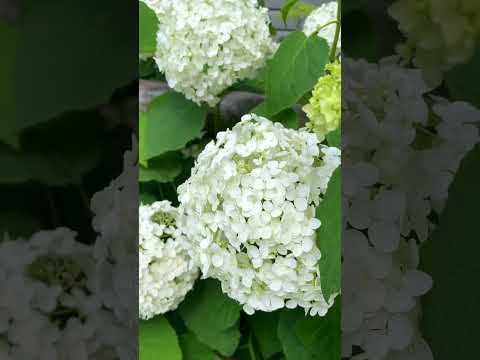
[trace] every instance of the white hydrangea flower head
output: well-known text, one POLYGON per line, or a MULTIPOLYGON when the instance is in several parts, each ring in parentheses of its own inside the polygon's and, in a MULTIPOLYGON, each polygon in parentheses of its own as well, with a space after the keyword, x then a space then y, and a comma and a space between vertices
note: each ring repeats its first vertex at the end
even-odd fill
POLYGON ((66 228, 59 228, 52 231, 40 231, 27 240, 19 239, 13 241, 6 239, 0 245, 0 282, 5 290, 0 303, 0 311, 3 315, 0 321, 0 353, 3 358, 53 359, 72 360, 80 353, 85 358, 93 358, 100 353, 105 355, 103 359, 116 359, 113 345, 106 339, 105 326, 111 325, 111 329, 116 328, 109 312, 103 309, 100 299, 94 294, 93 281, 94 271, 93 248, 75 241, 76 233, 66 228), (75 356, 71 351, 71 332, 75 332, 75 356))
POLYGON ((133 149, 124 154, 124 171, 105 188, 95 194, 91 200, 91 210, 94 215, 92 222, 93 227, 98 234, 95 244, 94 256, 96 260, 97 282, 96 287, 106 307, 112 310, 122 322, 133 324, 138 320, 137 311, 130 305, 137 302, 137 286, 135 274, 132 276, 131 268, 137 268, 138 260, 137 250, 138 238, 138 205, 135 201, 138 197, 138 171, 137 167, 138 157, 137 140, 132 138, 133 149), (125 276, 131 280, 125 282, 125 276))
POLYGON ((92 220, 92 226, 98 234, 94 249, 95 269, 95 292, 101 300, 104 306, 113 312, 116 320, 121 326, 111 338, 115 338, 117 351, 122 360, 137 359, 137 341, 129 335, 136 329, 138 318, 138 313, 136 305, 138 301, 138 283, 134 269, 138 268, 138 202, 138 152, 137 139, 132 138, 132 151, 127 151, 124 156, 124 168, 122 173, 105 188, 95 194, 91 200, 91 209, 94 216, 92 220))
POLYGON ((146 4, 155 11, 159 20, 159 30, 157 36, 157 51, 154 58, 160 71, 165 74, 169 86, 199 104, 205 102, 212 107, 219 102, 219 95, 226 89, 238 81, 254 76, 257 71, 275 51, 277 46, 270 37, 268 10, 258 6, 257 0, 227 0, 221 1, 199 0, 194 1, 146 0, 146 4))
MULTIPOLYGON (((436 97, 430 97, 432 106, 427 105, 426 96, 428 88, 420 70, 403 68, 398 63, 398 58, 385 58, 378 64, 370 64, 363 61, 344 60, 344 65, 347 75, 344 82, 345 97, 342 106, 344 133, 342 139, 345 149, 345 160, 346 171, 353 166, 368 165, 375 174, 375 181, 395 191, 397 195, 395 202, 398 213, 396 223, 400 227, 402 234, 408 234, 410 230, 414 230, 422 241, 426 240, 432 229, 428 216, 433 207, 439 211, 448 194, 448 187, 462 159, 474 146, 479 140, 479 130, 474 124, 480 120, 480 112, 472 106, 462 102, 452 102, 436 97), (438 123, 431 123, 429 113, 433 113, 438 119, 438 123)), ((376 215, 364 209, 371 208, 381 214, 388 214, 386 204, 376 210, 372 207, 377 193, 371 194, 367 193, 359 186, 354 194, 350 189, 353 184, 346 182, 352 203, 348 215, 353 226, 365 229, 371 226, 376 215)), ((366 184, 368 189, 372 189, 373 184, 366 184)))
POLYGON ((421 70, 399 66, 399 57, 390 57, 373 64, 360 60, 343 59, 344 72, 342 107, 343 174, 344 228, 342 281, 346 285, 342 297, 342 357, 352 357, 352 346, 360 347, 363 351, 360 357, 376 359, 433 359, 428 343, 423 340, 418 325, 421 310, 419 298, 432 288, 432 280, 429 275, 418 270, 420 244, 428 239, 435 228, 431 215, 440 213, 448 196, 448 189, 462 159, 480 140, 477 124, 480 119, 480 111, 465 102, 452 102, 428 94, 428 87, 421 70))
POLYGON ((322 223, 315 217, 315 210, 327 188, 330 177, 340 162, 340 149, 321 146, 316 136, 304 130, 285 129, 280 123, 274 123, 265 118, 253 114, 245 116, 233 129, 218 133, 216 141, 210 142, 199 156, 189 179, 178 188, 181 212, 182 227, 187 233, 193 257, 200 267, 204 278, 215 278, 220 280, 225 293, 243 305, 245 311, 250 314, 256 310, 273 311, 280 308, 301 306, 312 315, 324 315, 333 302, 333 298, 325 300, 321 292, 318 262, 321 255, 316 243, 316 231, 322 223))
POLYGON ((165 313, 176 309, 183 300, 186 294, 191 290, 198 275, 198 270, 186 249, 186 239, 177 225, 178 211, 167 201, 161 201, 148 205, 141 205, 139 210, 139 314, 141 319, 148 319, 156 315, 165 313))
MULTIPOLYGON (((317 33, 320 37, 325 39, 330 47, 331 47, 334 41, 335 34, 337 25, 335 21, 337 21, 338 4, 338 0, 324 0, 319 7, 309 14, 305 21, 303 29, 304 33, 308 36, 317 33)), ((341 31, 340 33, 337 45, 337 52, 341 52, 341 31)))
POLYGON ((473 55, 480 31, 480 5, 479 1, 461 0, 396 0, 389 9, 389 13, 398 23, 398 27, 407 39, 406 43, 399 46, 398 50, 401 55, 408 60, 412 59, 414 65, 425 71, 430 84, 435 87, 441 81, 443 73, 455 65, 468 62, 473 55))

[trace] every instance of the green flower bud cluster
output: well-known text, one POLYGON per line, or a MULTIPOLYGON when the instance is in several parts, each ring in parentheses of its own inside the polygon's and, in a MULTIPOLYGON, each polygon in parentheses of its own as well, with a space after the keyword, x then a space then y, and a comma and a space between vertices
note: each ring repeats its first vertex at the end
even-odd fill
POLYGON ((151 217, 151 221, 155 223, 160 225, 164 225, 167 227, 175 226, 176 225, 176 221, 173 215, 171 214, 166 212, 160 211, 154 213, 151 217))
POLYGON ((67 256, 49 255, 43 255, 38 258, 28 266, 27 271, 28 274, 32 279, 40 281, 49 286, 57 285, 61 286, 63 290, 68 291, 74 288, 86 288, 86 277, 80 266, 74 261, 72 257, 67 256))
POLYGON ((305 126, 316 134, 320 141, 324 139, 326 134, 338 128, 341 117, 341 64, 338 62, 326 65, 326 75, 321 77, 318 82, 313 91, 312 96, 308 104, 303 108, 309 120, 305 126))

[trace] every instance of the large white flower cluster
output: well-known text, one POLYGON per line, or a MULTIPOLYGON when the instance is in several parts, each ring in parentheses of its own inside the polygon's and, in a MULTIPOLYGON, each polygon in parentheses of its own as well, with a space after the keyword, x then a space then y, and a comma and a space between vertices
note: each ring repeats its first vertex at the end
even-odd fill
POLYGON ((159 30, 157 34, 157 50, 155 58, 159 70, 164 73, 170 87, 184 94, 187 98, 199 103, 205 102, 212 106, 218 103, 220 94, 237 81, 254 76, 255 72, 262 67, 276 48, 269 31, 269 19, 267 9, 258 6, 257 0, 225 0, 221 1, 199 0, 176 1, 166 0, 146 0, 146 4, 154 10, 159 20, 159 30))
POLYGON ((473 123, 480 121, 480 111, 463 102, 450 103, 446 100, 427 95, 427 88, 420 70, 408 69, 398 66, 398 58, 386 58, 375 64, 347 59, 343 61, 345 72, 342 85, 344 93, 342 104, 343 132, 343 190, 344 212, 342 320, 343 342, 343 356, 352 357, 352 346, 359 346, 365 353, 365 359, 433 359, 429 347, 420 334, 418 323, 420 314, 419 298, 432 287, 432 278, 418 270, 420 244, 428 239, 434 227, 430 215, 441 212, 448 195, 448 188, 463 156, 479 141, 479 130, 473 123))
POLYGON ((92 248, 76 242, 74 232, 64 227, 51 231, 40 231, 27 240, 19 239, 13 241, 7 238, 0 244, 0 282, 2 289, 0 302, 0 359, 28 359, 39 360, 56 359, 60 360, 81 359, 116 359, 114 336, 117 326, 113 315, 102 307, 102 302, 94 293, 92 280, 94 276, 93 265, 92 248))
POLYGON ((425 0, 421 1, 415 0, 397 0, 389 9, 390 15, 398 22, 399 29, 403 32, 407 39, 406 43, 399 46, 398 51, 407 59, 412 59, 414 64, 425 71, 427 78, 432 85, 438 84, 442 77, 442 73, 455 65, 467 62, 473 54, 480 32, 480 5, 479 1, 461 0, 425 0))
MULTIPOLYGON (((321 3, 319 7, 309 14, 305 21, 303 30, 306 35, 309 36, 316 33, 321 37, 327 40, 328 45, 331 47, 334 41, 337 24, 338 0, 326 0, 321 3)), ((341 32, 339 35, 337 46, 337 51, 341 52, 341 32)))
POLYGON ((327 187, 331 174, 340 162, 340 150, 320 145, 316 136, 306 131, 286 129, 282 125, 256 115, 245 115, 233 129, 217 134, 217 139, 208 144, 198 158, 190 178, 178 188, 182 217, 182 227, 186 232, 194 250, 192 256, 199 265, 204 277, 212 277, 220 280, 224 292, 243 305, 245 311, 251 315, 255 310, 272 311, 284 307, 302 307, 312 315, 325 315, 334 299, 324 299, 321 291, 318 261, 321 255, 316 243, 315 231, 322 225, 315 217, 315 209, 327 187))
POLYGON ((138 284, 136 274, 133 270, 138 268, 138 182, 138 151, 137 140, 132 138, 132 151, 127 151, 124 156, 124 168, 122 173, 105 188, 94 195, 91 200, 91 210, 94 215, 92 222, 92 226, 98 234, 95 244, 94 252, 95 264, 95 290, 105 306, 113 312, 120 323, 124 325, 122 331, 116 334, 116 338, 124 338, 119 343, 119 354, 123 355, 122 359, 135 359, 137 355, 137 341, 131 337, 132 331, 136 331, 138 316, 137 308, 138 298, 138 284))
POLYGON ((187 252, 184 235, 177 226, 178 210, 167 201, 162 201, 147 205, 141 205, 139 209, 139 318, 146 319, 176 309, 187 293, 191 290, 198 275, 198 270, 187 252))
POLYGON ((131 305, 137 302, 137 290, 136 275, 131 270, 137 268, 138 258, 137 252, 138 240, 138 205, 136 201, 138 197, 138 150, 136 140, 132 140, 134 150, 125 152, 124 159, 124 171, 106 187, 94 195, 91 200, 91 210, 94 215, 92 224, 98 235, 95 245, 95 255, 97 269, 96 286, 106 306, 111 309, 122 322, 133 324, 138 320, 137 313, 131 305))

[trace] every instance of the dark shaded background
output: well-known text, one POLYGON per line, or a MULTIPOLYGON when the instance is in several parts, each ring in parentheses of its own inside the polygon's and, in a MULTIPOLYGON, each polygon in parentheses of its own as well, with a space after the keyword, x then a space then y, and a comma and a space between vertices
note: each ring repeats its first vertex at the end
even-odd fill
MULTIPOLYGON (((93 247, 99 234, 92 226, 93 216, 90 201, 93 195, 104 188, 123 172, 125 152, 131 150, 137 126, 138 106, 138 5, 136 1, 56 0, 39 1, 21 0, 1 0, 0 5, 0 154, 0 257, 13 263, 23 261, 21 257, 15 258, 7 254, 7 241, 29 243, 31 236, 39 231, 66 227, 77 233, 76 241, 93 247)), ((23 329, 14 328, 16 323, 8 307, 21 299, 12 298, 8 268, 0 266, 0 313, 6 322, 0 330, 0 358, 10 358, 19 338, 27 339, 33 330, 34 338, 40 338, 33 326, 23 329)), ((137 295, 133 291, 135 300, 128 304, 135 316, 126 324, 120 323, 121 332, 116 332, 108 328, 112 322, 104 320, 108 340, 98 338, 109 350, 102 354, 91 354, 88 358, 136 359, 137 334, 136 327, 137 295), (113 338, 122 338, 123 347, 110 345, 121 342, 113 338)), ((82 358, 84 347, 79 329, 79 338, 61 346, 71 349, 65 354, 60 354, 60 344, 56 356, 63 359, 82 358)), ((40 352, 46 345, 32 340, 29 346, 33 358, 45 358, 40 352)), ((133 263, 131 274, 126 274, 124 281, 135 288, 137 273, 133 263)), ((65 322, 80 315, 66 314, 58 324, 61 331, 65 322)), ((104 319, 91 317, 88 321, 95 322, 99 333, 104 319)), ((138 194, 129 193, 131 204, 138 205, 138 194)), ((86 291, 87 297, 79 306, 87 305, 92 286, 86 291)), ((63 287, 66 294, 73 294, 75 289, 63 287)), ((104 314, 114 314, 107 306, 104 314)), ((132 223, 138 221, 135 211, 132 223)), ((92 334, 92 344, 97 335, 92 334)))

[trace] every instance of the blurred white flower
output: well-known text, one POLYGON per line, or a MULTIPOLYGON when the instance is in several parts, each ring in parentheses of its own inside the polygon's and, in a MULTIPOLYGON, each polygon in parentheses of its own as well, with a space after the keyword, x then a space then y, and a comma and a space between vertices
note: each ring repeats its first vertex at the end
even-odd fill
POLYGON ((372 359, 432 359, 432 355, 418 328, 420 308, 419 298, 431 289, 433 281, 428 274, 418 270, 419 258, 418 245, 429 238, 435 226, 430 217, 434 213, 439 214, 448 196, 448 189, 462 159, 479 141, 479 132, 476 124, 480 119, 479 110, 464 102, 453 102, 427 95, 428 88, 421 71, 400 66, 398 57, 383 58, 378 64, 343 59, 345 75, 342 80, 342 129, 344 180, 343 185, 344 216, 342 321, 343 341, 342 352, 345 357, 352 357, 352 346, 359 346, 365 353, 356 356, 372 359))
POLYGON ((192 256, 199 265, 204 277, 212 277, 220 280, 224 292, 242 304, 246 312, 252 314, 255 310, 272 311, 284 307, 302 307, 312 315, 325 315, 334 299, 324 299, 320 287, 320 275, 317 263, 321 255, 316 243, 315 232, 322 224, 315 216, 315 210, 327 188, 330 177, 340 162, 340 150, 320 145, 316 136, 306 131, 286 129, 282 125, 256 115, 245 115, 240 122, 231 130, 217 134, 217 139, 208 144, 198 158, 190 178, 178 188, 180 203, 182 227, 186 232, 192 247, 192 256))
POLYGON ((198 276, 198 270, 186 250, 186 239, 177 225, 178 210, 167 201, 162 201, 147 205, 141 205, 139 209, 139 317, 145 319, 176 309, 188 292, 192 289, 194 282, 198 276))
POLYGON ((138 176, 137 163, 138 151, 136 139, 132 139, 133 147, 132 151, 127 151, 124 156, 124 171, 105 188, 94 195, 91 200, 91 210, 94 215, 92 224, 98 235, 95 245, 94 255, 96 262, 96 288, 105 305, 114 312, 121 322, 134 324, 138 318, 136 309, 131 305, 137 303, 137 287, 136 276, 132 269, 137 268, 138 260, 137 248, 138 244, 138 205, 136 201, 138 197, 138 176))
POLYGON ((259 7, 257 0, 232 0, 216 1, 198 0, 194 1, 146 0, 145 3, 154 10, 158 17, 160 26, 157 35, 157 51, 155 57, 159 70, 165 73, 169 86, 199 104, 205 102, 211 106, 216 105, 222 92, 238 81, 254 76, 257 70, 261 68, 277 48, 269 33, 269 20, 267 8, 259 7))
POLYGON ((389 13, 398 23, 399 30, 406 36, 406 42, 398 46, 398 52, 407 60, 412 59, 414 65, 424 70, 428 81, 433 86, 439 85, 443 77, 443 73, 455 65, 465 63, 472 57, 480 32, 480 26, 478 21, 480 14, 480 5, 477 1, 453 0, 425 0, 421 1, 415 0, 396 0, 389 9, 389 13))
POLYGON ((95 295, 93 285, 94 269, 93 248, 75 241, 76 233, 66 228, 59 228, 52 231, 41 231, 33 235, 30 239, 4 240, 0 245, 0 283, 4 289, 0 296, 0 337, 6 339, 5 343, 0 343, 0 354, 7 359, 50 359, 67 360, 96 358, 94 354, 101 350, 105 355, 102 359, 115 359, 114 345, 106 340, 105 327, 116 328, 113 318, 109 322, 105 321, 106 310, 102 308, 100 299, 95 295), (70 339, 75 339, 75 347, 78 351, 72 352, 70 339), (101 316, 104 321, 98 321, 101 316))
POLYGON ((347 333, 358 330, 361 326, 367 313, 373 313, 381 309, 385 302, 387 289, 383 281, 391 270, 392 266, 392 261, 391 256, 378 253, 369 245, 367 237, 360 231, 350 229, 345 231, 342 239, 343 245, 342 291, 342 330, 347 333))
POLYGON ((127 151, 124 156, 124 171, 105 188, 94 195, 91 200, 91 209, 94 216, 92 220, 93 227, 98 234, 94 249, 95 268, 94 287, 95 292, 100 299, 103 305, 114 313, 116 320, 122 326, 112 330, 109 339, 116 346, 120 359, 135 359, 137 355, 137 341, 129 335, 136 330, 138 318, 138 281, 134 270, 138 268, 138 172, 137 164, 138 160, 138 151, 137 140, 132 138, 132 151, 127 151))

